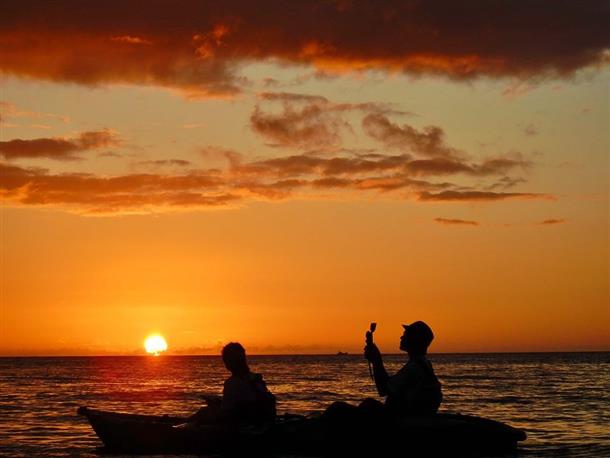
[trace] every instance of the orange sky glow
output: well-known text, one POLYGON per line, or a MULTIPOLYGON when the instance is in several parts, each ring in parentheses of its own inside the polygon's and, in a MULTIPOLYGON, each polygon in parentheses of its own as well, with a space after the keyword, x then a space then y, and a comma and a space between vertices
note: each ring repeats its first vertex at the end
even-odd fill
POLYGON ((377 340, 383 352, 397 352, 402 323, 425 319, 436 333, 431 352, 610 350, 609 200, 610 196, 608 58, 610 51, 607 10, 568 3, 536 6, 474 0, 468 9, 449 2, 263 1, 181 2, 179 9, 162 0, 151 1, 143 13, 133 2, 22 2, 8 4, 0 18, 0 355, 144 355, 143 339, 158 332, 168 340, 167 354, 215 354, 228 341, 240 341, 251 354, 361 352, 369 322, 378 322, 377 340))

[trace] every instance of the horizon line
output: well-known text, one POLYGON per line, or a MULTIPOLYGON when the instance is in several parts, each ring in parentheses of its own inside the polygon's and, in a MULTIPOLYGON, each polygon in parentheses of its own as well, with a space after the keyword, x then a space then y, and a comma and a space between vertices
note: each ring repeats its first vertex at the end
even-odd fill
MULTIPOLYGON (((156 355, 141 353, 136 354, 50 354, 20 355, 0 354, 0 358, 80 358, 93 357, 98 358, 137 357, 150 357, 154 358, 163 357, 216 357, 220 358, 221 354, 162 354, 156 355)), ((505 354, 566 354, 589 353, 610 353, 610 348, 603 350, 554 350, 544 351, 540 350, 526 351, 472 351, 450 352, 431 352, 427 355, 482 355, 505 354)), ((270 356, 284 357, 289 356, 362 356, 361 353, 354 353, 346 352, 342 354, 335 352, 333 353, 248 353, 247 357, 270 356)), ((407 356, 403 353, 388 352, 383 354, 389 356, 407 356)))

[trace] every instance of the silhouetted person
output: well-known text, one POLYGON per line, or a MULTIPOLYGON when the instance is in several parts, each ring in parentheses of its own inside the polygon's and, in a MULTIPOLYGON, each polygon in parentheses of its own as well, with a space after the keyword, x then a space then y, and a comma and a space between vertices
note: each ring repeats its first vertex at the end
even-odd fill
POLYGON ((375 383, 380 396, 386 396, 386 407, 394 414, 400 416, 413 416, 428 415, 436 413, 442 401, 442 395, 441 386, 434 372, 432 365, 426 357, 428 348, 434 337, 433 333, 429 326, 422 321, 417 321, 409 325, 403 325, 404 331, 400 341, 400 350, 407 352, 409 356, 409 360, 395 375, 389 376, 384 366, 380 351, 374 343, 367 342, 364 353, 366 359, 372 363, 375 383))
POLYGON ((371 334, 367 331, 367 344, 364 350, 364 355, 372 364, 375 383, 380 396, 386 396, 385 404, 371 398, 365 399, 356 407, 344 402, 335 402, 324 412, 323 417, 335 432, 341 434, 342 430, 352 434, 360 427, 368 431, 383 431, 388 429, 394 418, 398 417, 430 415, 436 413, 442 400, 441 386, 430 363, 426 358, 427 350, 433 339, 433 334, 428 325, 420 320, 410 325, 403 325, 404 329, 399 348, 409 354, 409 360, 395 375, 389 376, 384 366, 381 354, 377 346, 373 343, 371 334))
POLYGON ((231 376, 224 382, 223 392, 221 401, 213 397, 207 397, 208 406, 201 409, 188 419, 192 422, 207 423, 227 422, 232 423, 258 423, 266 421, 271 421, 276 417, 275 397, 268 389, 261 375, 251 372, 247 363, 245 348, 240 343, 229 343, 222 349, 222 358, 226 368, 231 372, 231 376))

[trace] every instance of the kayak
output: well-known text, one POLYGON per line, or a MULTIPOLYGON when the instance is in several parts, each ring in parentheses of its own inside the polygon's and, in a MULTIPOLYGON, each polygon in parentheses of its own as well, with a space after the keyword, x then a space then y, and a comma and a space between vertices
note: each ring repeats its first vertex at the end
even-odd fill
POLYGON ((451 456, 474 456, 481 454, 503 453, 515 449, 520 441, 526 440, 525 432, 500 422, 480 417, 456 414, 442 413, 427 417, 404 418, 378 429, 373 425, 350 425, 344 428, 331 427, 319 416, 282 415, 275 422, 256 426, 202 425, 186 423, 185 417, 162 415, 143 415, 113 412, 80 407, 77 412, 86 418, 108 451, 138 454, 196 454, 217 453, 241 455, 245 453, 261 455, 284 453, 294 455, 319 456, 336 456, 340 454, 378 454, 385 450, 405 450, 405 456, 412 452, 434 454, 451 452, 451 456))

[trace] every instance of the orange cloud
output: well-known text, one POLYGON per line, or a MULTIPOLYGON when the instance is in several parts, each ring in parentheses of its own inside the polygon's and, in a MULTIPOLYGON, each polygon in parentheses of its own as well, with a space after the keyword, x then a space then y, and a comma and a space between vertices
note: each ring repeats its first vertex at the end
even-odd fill
POLYGON ((127 35, 122 35, 124 36, 115 36, 110 39, 114 41, 132 44, 141 45, 148 45, 152 44, 152 41, 139 37, 127 35))
POLYGON ((102 177, 89 174, 49 174, 47 170, 35 168, 24 168, 0 163, 0 195, 4 198, 23 205, 60 205, 77 208, 89 213, 114 213, 124 211, 135 211, 140 212, 163 207, 202 207, 226 205, 239 200, 240 196, 221 191, 224 180, 213 173, 195 172, 185 175, 135 174, 111 177, 102 177))
POLYGON ((499 158, 485 160, 479 164, 473 163, 470 164, 462 161, 449 159, 435 158, 436 159, 415 160, 408 162, 406 166, 410 173, 420 176, 431 175, 465 174, 475 176, 483 176, 503 174, 508 172, 515 168, 526 168, 530 166, 529 162, 521 159, 499 158))
POLYGON ((49 138, 42 138, 27 140, 16 139, 8 141, 0 141, 0 155, 5 159, 10 160, 22 158, 46 158, 60 160, 77 160, 82 159, 77 153, 88 150, 118 145, 119 141, 115 134, 107 130, 98 131, 84 132, 75 138, 63 138, 59 137, 49 138))
POLYGON ((237 173, 267 176, 290 176, 314 174, 327 175, 360 174, 378 171, 400 170, 408 163, 409 157, 405 155, 379 155, 375 158, 349 157, 321 157, 305 154, 257 161, 237 166, 232 170, 237 173))
POLYGON ((52 120, 57 120, 65 124, 70 123, 70 118, 69 116, 25 110, 19 109, 15 104, 4 101, 0 101, 0 120, 4 122, 6 119, 17 118, 25 118, 49 121, 52 120))
POLYGON ((236 94, 244 83, 235 73, 241 63, 272 60, 285 64, 311 65, 316 69, 334 72, 374 69, 403 72, 415 75, 441 75, 456 79, 471 79, 479 77, 568 77, 581 68, 603 64, 610 42, 608 9, 604 1, 570 2, 540 1, 535 4, 476 0, 465 5, 449 0, 430 2, 339 2, 320 0, 292 3, 288 9, 282 0, 203 2, 192 0, 181 1, 178 7, 163 1, 147 2, 144 13, 140 4, 115 0, 95 2, 21 0, 5 3, 0 21, 0 65, 3 72, 24 77, 84 84, 129 83, 179 88, 196 95, 213 96, 236 94))
POLYGON ((546 219, 548 220, 544 220, 538 223, 540 225, 553 225, 565 223, 567 221, 564 219, 546 219))
POLYGON ((452 159, 458 159, 463 155, 459 151, 445 144, 444 136, 444 132, 439 126, 429 126, 420 131, 407 124, 400 126, 391 122, 383 113, 371 113, 364 118, 362 122, 362 127, 367 134, 389 148, 413 151, 417 154, 426 157, 452 159))
POLYGON ((283 110, 279 113, 275 112, 263 111, 260 105, 256 106, 250 118, 250 123, 253 130, 272 141, 278 146, 315 147, 336 147, 340 144, 342 130, 352 131, 351 125, 342 118, 341 114, 346 112, 355 111, 379 113, 411 114, 407 112, 395 110, 386 104, 372 103, 333 103, 323 96, 305 94, 264 92, 258 95, 259 99, 266 102, 281 102, 283 110))
MULTIPOLYGON (((203 158, 214 161, 221 160, 221 168, 191 169, 181 173, 178 169, 193 166, 191 162, 179 159, 141 161, 132 165, 149 167, 156 173, 134 173, 110 177, 79 173, 52 174, 46 169, 18 167, 10 164, 0 164, 0 194, 6 202, 18 205, 52 205, 71 208, 83 213, 111 213, 161 211, 165 209, 198 208, 233 205, 237 202, 255 199, 319 198, 318 191, 322 191, 325 198, 347 194, 352 198, 371 192, 393 194, 398 198, 415 198, 421 201, 495 201, 509 199, 551 199, 549 195, 532 193, 516 193, 469 190, 448 181, 435 181, 434 177, 467 173, 482 178, 503 173, 506 169, 520 164, 518 159, 505 160, 495 159, 472 164, 444 159, 414 160, 407 154, 396 155, 344 150, 338 150, 335 155, 302 154, 247 162, 239 152, 207 146, 201 150, 203 158), (434 167, 426 166, 426 180, 421 179, 421 163, 426 161, 435 163, 434 167)), ((85 133, 77 139, 81 147, 94 147, 96 137, 85 133)))
POLYGON ((265 113, 257 106, 251 116, 250 121, 253 130, 269 139, 278 145, 285 146, 310 147, 337 146, 340 142, 340 130, 350 127, 346 122, 326 111, 314 104, 309 104, 301 108, 285 107, 281 114, 265 113))
POLYGON ((440 224, 447 225, 462 225, 475 226, 479 226, 479 223, 475 221, 458 219, 451 219, 439 217, 434 220, 435 221, 440 224))
POLYGON ((154 168, 159 167, 165 167, 170 166, 187 167, 193 165, 190 161, 179 159, 164 159, 160 160, 154 160, 139 161, 133 164, 137 166, 152 167, 154 168))
POLYGON ((438 193, 422 192, 418 194, 418 200, 423 201, 448 202, 474 201, 485 202, 511 199, 515 200, 555 200, 556 198, 552 195, 537 193, 515 193, 476 191, 455 191, 449 190, 438 193))
POLYGON ((527 182, 526 180, 520 177, 516 178, 508 177, 509 176, 504 176, 494 183, 489 186, 485 189, 491 191, 497 189, 505 189, 503 190, 509 189, 519 184, 527 182))

